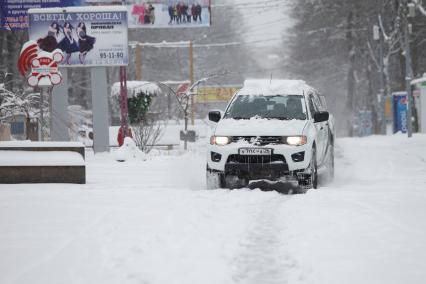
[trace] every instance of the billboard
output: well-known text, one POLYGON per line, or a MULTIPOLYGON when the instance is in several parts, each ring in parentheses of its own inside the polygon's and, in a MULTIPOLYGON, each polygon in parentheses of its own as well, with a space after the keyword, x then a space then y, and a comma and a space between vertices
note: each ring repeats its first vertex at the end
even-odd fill
MULTIPOLYGON (((134 28, 176 28, 199 27, 208 27, 211 23, 211 7, 210 0, 126 0, 128 15, 129 27, 134 28)), ((89 6, 96 7, 104 5, 122 5, 122 0, 2 0, 1 13, 1 27, 7 29, 27 29, 29 25, 27 11, 34 8, 73 7, 89 6)))
POLYGON ((1 9, 1 27, 5 29, 28 29, 28 17, 27 13, 28 9, 37 8, 67 7, 70 6, 81 6, 85 0, 2 0, 1 9))
POLYGON ((28 12, 30 26, 29 29, 29 36, 31 40, 35 40, 41 50, 51 52, 57 48, 62 50, 64 54, 64 59, 60 66, 123 66, 128 64, 128 44, 127 11, 125 7, 117 6, 100 6, 98 7, 75 7, 65 8, 31 9, 28 12))
POLYGON ((212 86, 207 86, 205 87, 199 87, 198 90, 197 96, 195 97, 197 103, 205 103, 228 102, 237 91, 241 89, 241 87, 235 86, 222 86, 218 87, 212 86))
POLYGON ((180 28, 203 27, 209 27, 211 22, 211 13, 210 0, 163 0, 149 1, 131 0, 127 2, 126 0, 129 18, 129 28, 180 28))

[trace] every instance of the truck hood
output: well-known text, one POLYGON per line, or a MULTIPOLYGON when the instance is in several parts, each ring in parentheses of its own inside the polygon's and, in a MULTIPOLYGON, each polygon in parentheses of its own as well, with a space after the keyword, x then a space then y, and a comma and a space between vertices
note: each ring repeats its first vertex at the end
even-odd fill
POLYGON ((222 119, 218 124, 215 131, 215 136, 284 136, 301 135, 303 134, 303 130, 307 122, 306 120, 284 120, 268 119, 252 118, 248 120, 240 119, 241 120, 230 119, 222 119))

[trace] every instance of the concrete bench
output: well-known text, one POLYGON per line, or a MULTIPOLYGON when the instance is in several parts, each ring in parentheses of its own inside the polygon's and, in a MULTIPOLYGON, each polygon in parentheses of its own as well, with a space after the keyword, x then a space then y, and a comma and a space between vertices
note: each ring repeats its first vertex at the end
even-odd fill
MULTIPOLYGON (((180 146, 180 144, 179 144, 173 143, 175 144, 158 144, 150 145, 152 144, 146 145, 150 147, 156 147, 154 148, 161 147, 166 148, 168 150, 173 150, 175 146, 176 147, 180 146)), ((110 148, 119 148, 119 146, 117 145, 112 145, 114 146, 110 146, 110 148)))
POLYGON ((148 145, 146 146, 159 147, 164 147, 168 149, 166 150, 173 150, 175 146, 176 147, 180 145, 178 144, 167 144, 163 143, 161 144, 148 145))
POLYGON ((86 184, 85 161, 85 152, 84 145, 80 143, 60 142, 26 142, 28 141, 18 142, 14 141, 12 142, 0 142, 0 183, 6 183, 10 184, 19 183, 71 183, 86 184))

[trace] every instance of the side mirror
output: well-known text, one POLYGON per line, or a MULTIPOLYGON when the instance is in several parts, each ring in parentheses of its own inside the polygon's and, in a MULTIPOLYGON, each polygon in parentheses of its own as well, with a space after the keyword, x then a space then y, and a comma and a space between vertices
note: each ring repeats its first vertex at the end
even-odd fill
POLYGON ((329 120, 329 113, 327 111, 323 111, 321 112, 316 112, 314 115, 314 122, 317 123, 327 121, 329 120))
POLYGON ((217 122, 219 122, 221 118, 221 113, 218 111, 210 111, 208 115, 210 121, 217 122))

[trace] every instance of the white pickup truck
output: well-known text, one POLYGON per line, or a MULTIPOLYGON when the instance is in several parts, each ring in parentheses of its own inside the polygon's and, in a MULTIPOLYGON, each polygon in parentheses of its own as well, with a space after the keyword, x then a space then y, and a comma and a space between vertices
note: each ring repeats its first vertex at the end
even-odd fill
POLYGON ((217 111, 211 111, 208 118, 217 124, 210 140, 207 156, 207 188, 240 188, 245 187, 253 180, 288 181, 297 181, 301 189, 318 188, 318 169, 324 169, 328 179, 332 179, 334 175, 334 125, 333 118, 326 109, 325 100, 316 90, 300 80, 246 80, 242 89, 234 95, 224 113, 217 111))

